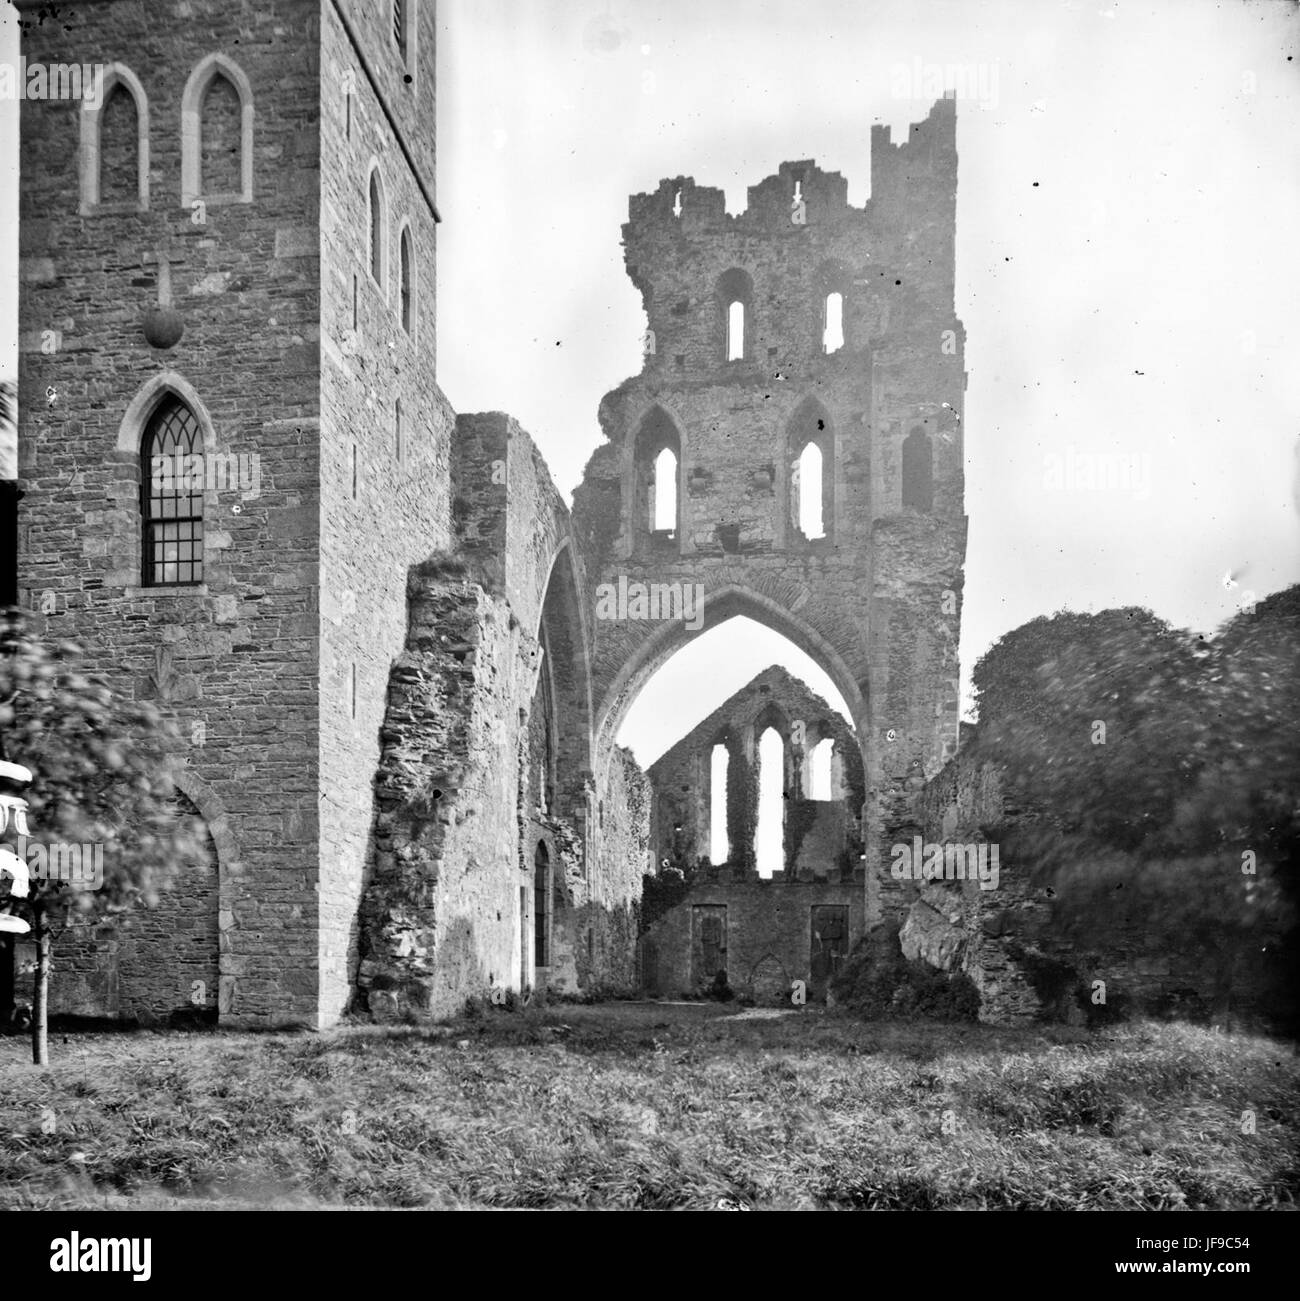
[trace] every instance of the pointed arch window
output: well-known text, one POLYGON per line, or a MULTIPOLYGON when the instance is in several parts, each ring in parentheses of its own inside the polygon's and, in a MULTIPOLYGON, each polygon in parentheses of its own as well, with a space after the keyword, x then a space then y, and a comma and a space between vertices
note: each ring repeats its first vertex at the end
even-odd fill
POLYGON ((682 457, 681 440, 674 422, 662 407, 656 405, 645 415, 638 428, 633 452, 630 518, 636 522, 632 543, 633 547, 676 548, 681 535, 682 503, 680 490, 682 457))
POLYGON ((402 328, 408 336, 414 334, 414 285, 413 244, 410 226, 404 224, 399 239, 399 315, 402 328))
POLYGON ((84 99, 80 117, 81 135, 80 174, 81 214, 146 210, 149 205, 149 108, 141 81, 124 64, 111 64, 104 71, 100 92, 93 107, 84 99))
POLYGON ((829 537, 833 534, 835 437, 829 413, 816 399, 809 397, 802 401, 790 419, 787 436, 787 450, 790 480, 789 519, 795 545, 800 540, 811 542, 829 537))
POLYGON ((204 466, 203 447, 199 423, 189 406, 173 395, 160 404, 147 425, 142 446, 143 586, 187 586, 203 583, 204 537, 203 508, 204 466))
POLYGON ((213 53, 200 62, 192 72, 182 95, 182 205, 189 208, 200 199, 204 205, 252 202, 253 192, 253 143, 254 109, 251 85, 245 73, 227 56, 213 53))
POLYGON ((902 507, 928 513, 933 509, 933 457, 931 441, 927 432, 918 426, 909 433, 902 445, 902 507))
POLYGON ((371 169, 368 186, 368 264, 371 277, 379 287, 384 288, 384 202, 383 189, 377 165, 371 169))

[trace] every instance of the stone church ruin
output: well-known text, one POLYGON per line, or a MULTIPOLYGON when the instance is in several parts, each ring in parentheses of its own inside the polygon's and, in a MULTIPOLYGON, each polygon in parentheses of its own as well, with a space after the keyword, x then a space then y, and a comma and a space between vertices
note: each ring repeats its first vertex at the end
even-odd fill
POLYGON ((191 0, 184 21, 140 0, 80 8, 75 29, 30 25, 23 50, 32 61, 102 60, 102 100, 24 103, 21 122, 20 580, 22 603, 48 637, 77 640, 120 692, 165 702, 189 743, 172 757, 179 792, 204 820, 211 852, 162 908, 129 926, 85 928, 58 953, 54 1011, 159 1019, 191 1006, 225 1026, 332 1025, 351 1009, 382 1020, 447 1016, 497 991, 676 996, 717 978, 771 1002, 802 979, 815 999, 870 928, 893 921, 908 952, 966 971, 991 993, 986 1015, 1016 1017, 1033 1008, 971 889, 893 878, 890 847, 945 823, 933 781, 958 755, 958 659, 964 562, 964 329, 954 310, 956 102, 944 97, 898 142, 884 125, 870 129, 870 199, 851 206, 845 178, 808 160, 784 162, 730 215, 722 191, 679 175, 631 198, 622 247, 649 324, 643 367, 599 404, 602 440, 568 508, 530 436, 506 413, 455 413, 437 384, 435 5, 288 0, 269 7, 191 0), (616 738, 637 694, 678 649, 741 615, 781 634, 825 669, 847 718, 781 669, 764 672, 643 772, 616 738), (772 729, 782 741, 780 867, 760 872, 755 843, 759 740, 772 729), (643 927, 642 880, 669 869, 690 877, 686 896, 643 927), (190 475, 207 457, 257 477, 190 475), (726 789, 714 800, 713 749, 727 754, 726 789), (159 457, 187 474, 153 475, 159 457))

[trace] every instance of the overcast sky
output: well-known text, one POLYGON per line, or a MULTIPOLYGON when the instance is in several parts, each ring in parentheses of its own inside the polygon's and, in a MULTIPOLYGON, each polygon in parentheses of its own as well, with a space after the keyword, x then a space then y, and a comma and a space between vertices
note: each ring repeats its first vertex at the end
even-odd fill
MULTIPOLYGON (((963 675, 1000 635, 1043 612, 1138 604, 1179 625, 1210 631, 1235 610, 1246 588, 1262 596, 1300 578, 1300 39, 1295 6, 1280 3, 858 0, 442 0, 439 63, 439 382, 458 411, 509 410, 535 437, 567 497, 599 439, 599 397, 638 370, 643 316, 618 243, 629 196, 679 174, 725 189, 732 213, 781 161, 809 158, 846 176, 852 204, 868 198, 871 122, 891 122, 897 140, 928 111, 936 74, 958 90, 957 311, 967 327, 966 507, 970 522, 962 644, 963 675), (1106 492, 1085 486, 1106 461, 1123 479, 1106 492)), ((750 629, 704 637, 643 691, 622 734, 645 764, 765 665, 777 659, 829 696, 830 684, 784 643, 750 629)), ((0 375, 14 375, 16 104, 0 101, 0 375)), ((12 9, 0 31, 0 59, 14 58, 12 9)))

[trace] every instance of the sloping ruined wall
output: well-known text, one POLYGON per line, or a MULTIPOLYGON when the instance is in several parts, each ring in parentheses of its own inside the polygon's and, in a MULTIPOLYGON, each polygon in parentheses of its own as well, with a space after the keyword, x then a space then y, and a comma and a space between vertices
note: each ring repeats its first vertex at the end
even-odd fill
POLYGON ((589 722, 586 637, 575 596, 577 563, 568 535, 568 516, 530 439, 511 419, 496 413, 458 418, 453 459, 453 506, 459 549, 412 569, 406 650, 392 670, 376 788, 373 871, 363 910, 359 999, 376 1017, 441 1016, 458 1011, 466 998, 545 983, 563 991, 627 992, 634 986, 637 909, 648 838, 648 785, 623 751, 593 763, 589 722), (537 895, 538 843, 544 844, 544 895, 537 895))

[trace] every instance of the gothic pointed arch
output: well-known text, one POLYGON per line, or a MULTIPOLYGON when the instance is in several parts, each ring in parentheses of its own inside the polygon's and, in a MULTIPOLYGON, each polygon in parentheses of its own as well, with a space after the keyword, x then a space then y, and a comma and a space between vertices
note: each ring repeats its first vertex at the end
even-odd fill
POLYGON ((834 426, 830 412, 818 398, 808 394, 795 406, 786 425, 786 455, 790 538, 796 544, 834 540, 834 524, 836 467, 834 426), (809 518, 814 520, 821 532, 808 528, 809 518), (811 510, 807 499, 811 493, 815 499, 811 510), (815 449, 816 457, 810 457, 809 449, 815 449))
POLYGON ((104 69, 100 91, 93 101, 84 99, 80 116, 80 209, 82 216, 106 212, 143 211, 149 208, 150 124, 148 99, 140 79, 123 63, 112 63, 104 69))
POLYGON ((251 84, 246 74, 232 59, 221 53, 210 53, 193 68, 182 94, 181 112, 182 174, 181 178, 182 206, 189 208, 197 199, 208 205, 253 202, 254 167, 254 104, 251 84))
POLYGON ((683 439, 680 425, 662 404, 652 403, 640 418, 631 447, 629 479, 631 546, 634 553, 675 553, 680 550, 684 505, 683 439), (661 507, 665 493, 671 493, 673 506, 669 520, 664 519, 661 507), (659 523, 670 523, 672 527, 660 528, 659 523))

